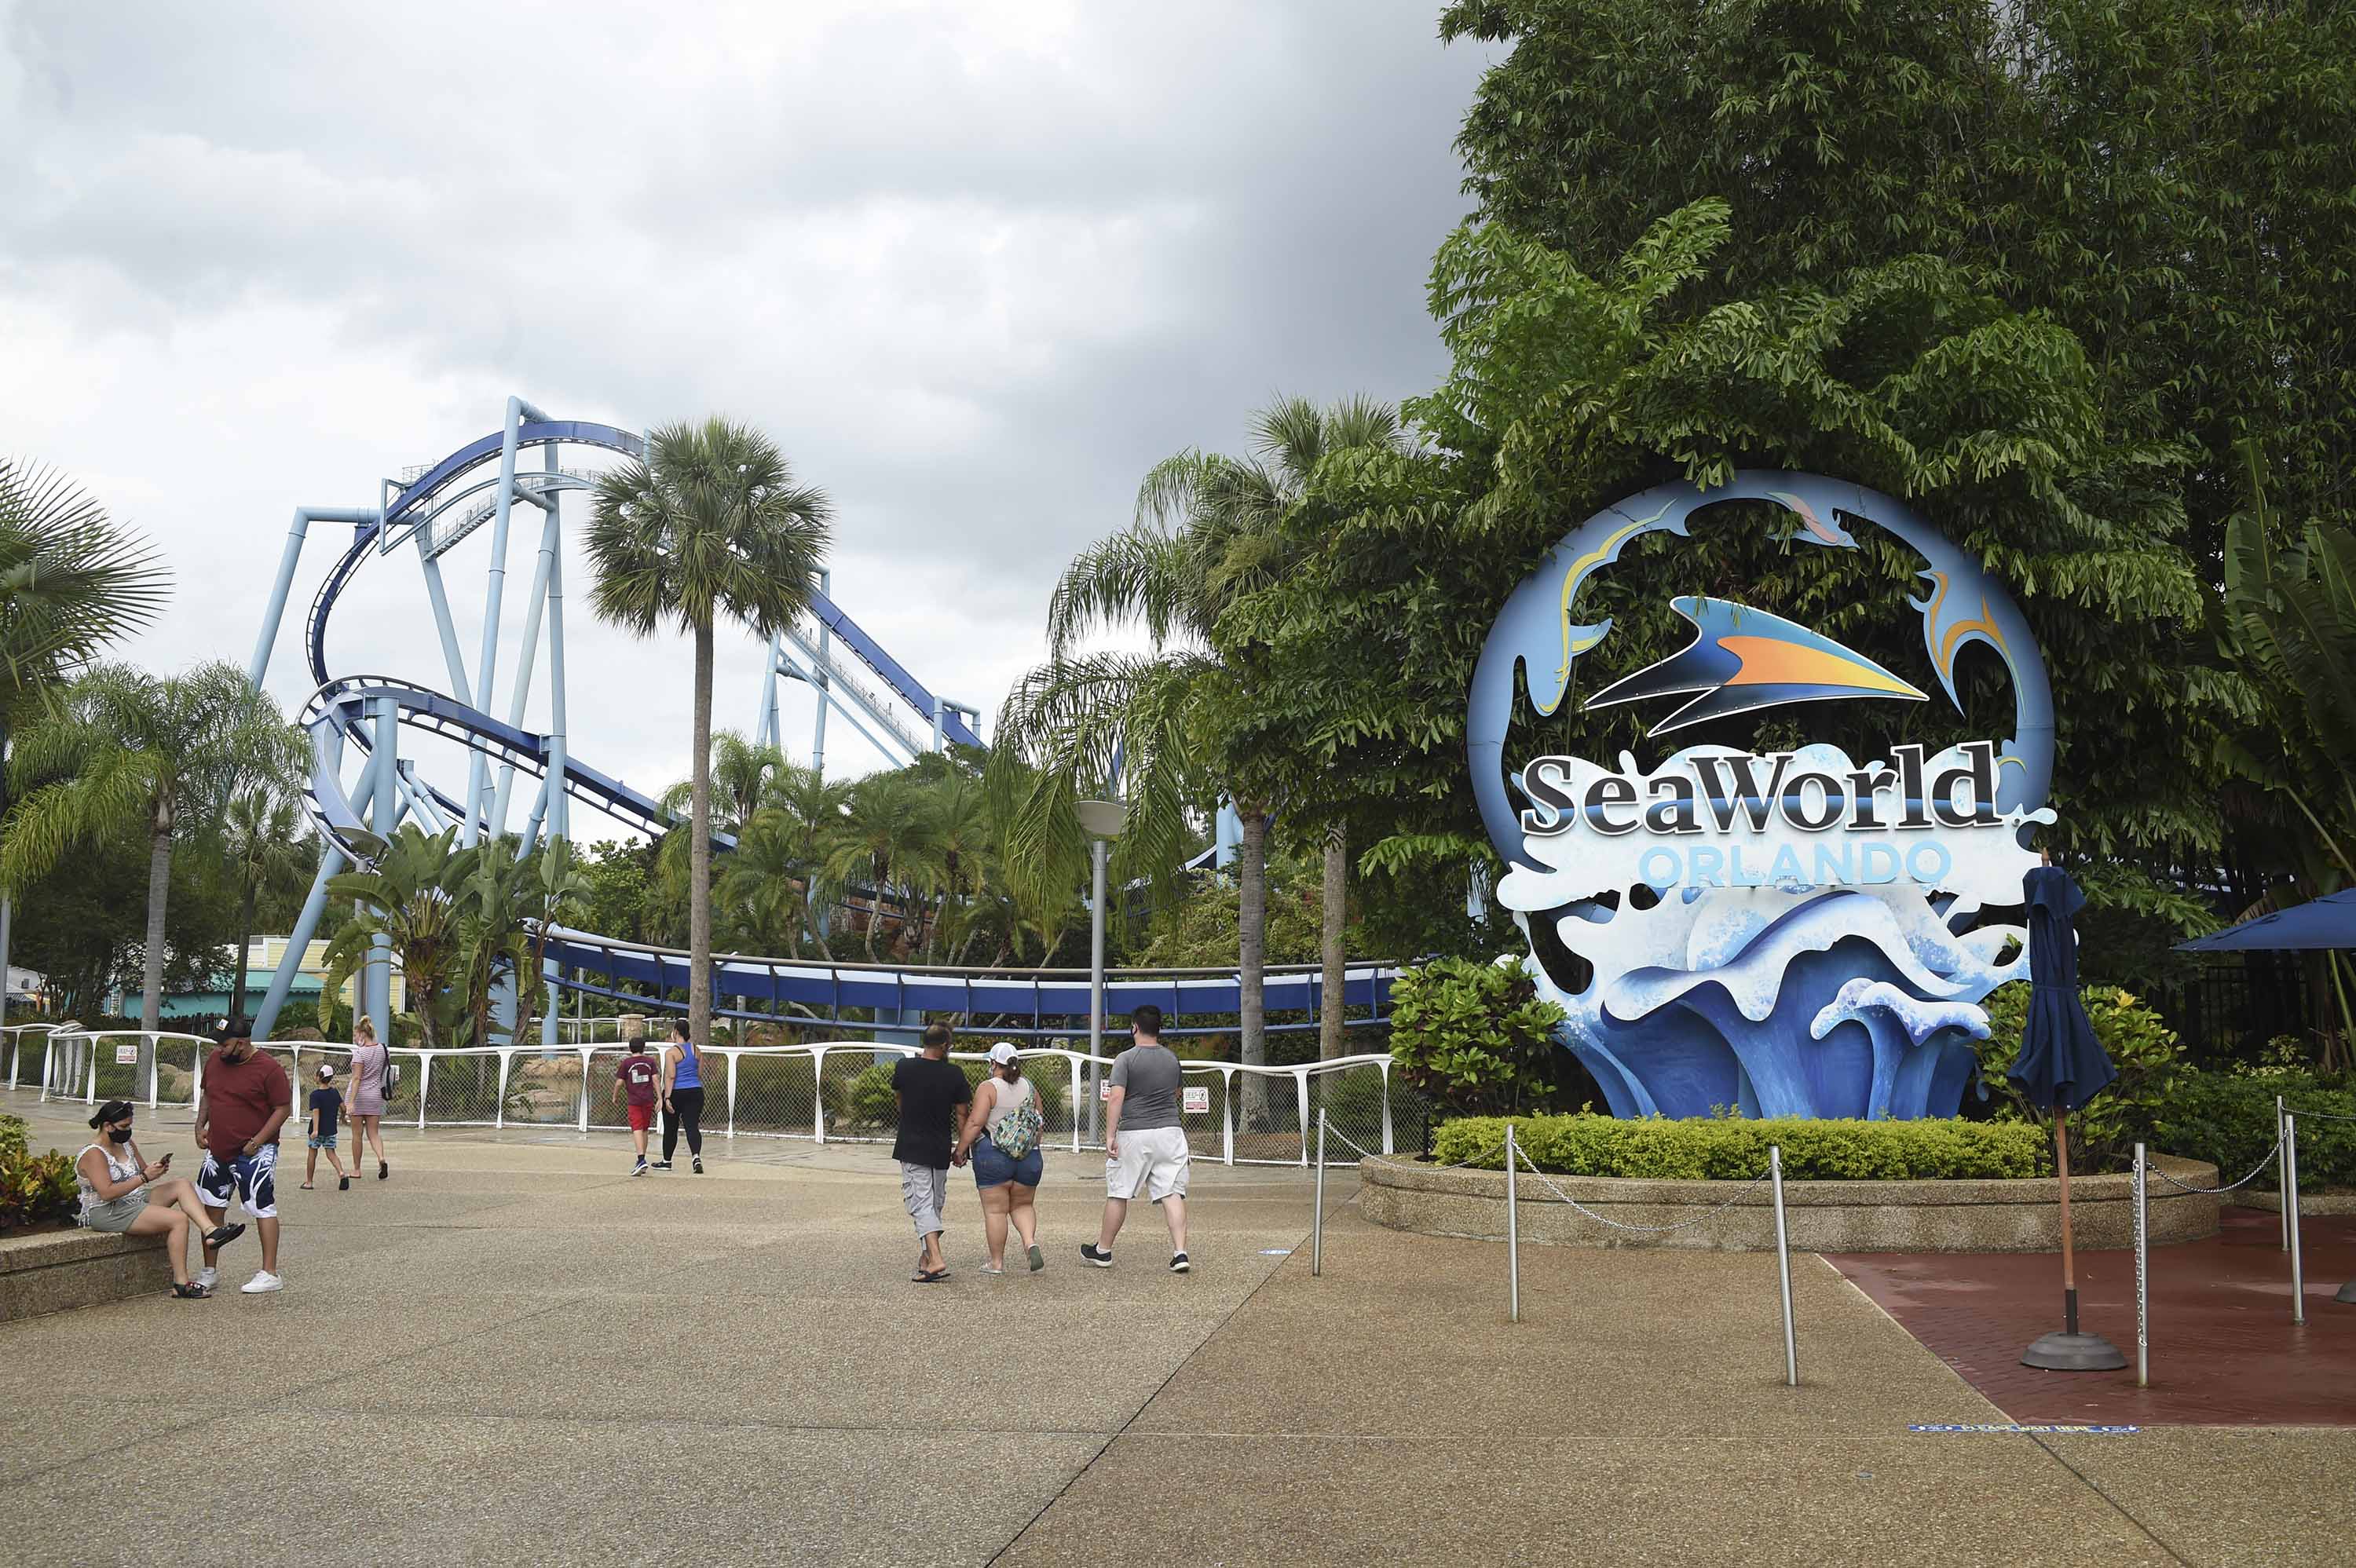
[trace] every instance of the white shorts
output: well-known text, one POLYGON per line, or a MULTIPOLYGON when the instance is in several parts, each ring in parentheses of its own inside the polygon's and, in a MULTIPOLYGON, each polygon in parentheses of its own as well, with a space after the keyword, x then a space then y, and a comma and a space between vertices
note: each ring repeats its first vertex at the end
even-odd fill
POLYGON ((1184 1130, 1179 1126, 1118 1132, 1118 1157, 1108 1157, 1106 1167, 1108 1198, 1128 1200, 1144 1196, 1156 1202, 1172 1196, 1185 1197, 1192 1155, 1184 1130))

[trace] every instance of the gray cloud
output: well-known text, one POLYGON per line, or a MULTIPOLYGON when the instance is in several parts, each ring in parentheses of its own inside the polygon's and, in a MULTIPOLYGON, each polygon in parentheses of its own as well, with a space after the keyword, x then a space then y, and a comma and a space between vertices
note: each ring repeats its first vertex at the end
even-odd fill
MULTIPOLYGON (((991 705, 1039 651, 1038 622, 1054 572, 1082 541, 1125 521, 1139 475, 1179 447, 1238 443, 1246 413, 1273 393, 1409 395, 1432 384, 1442 359, 1420 300, 1430 251, 1464 208, 1450 141, 1483 59, 1436 43, 1431 0, 1185 5, 807 4, 661 10, 623 5, 111 7, 50 0, 0 4, 0 329, 16 373, 0 380, 0 445, 63 464, 166 544, 179 578, 174 612, 134 654, 158 665, 245 655, 286 515, 294 504, 365 504, 378 478, 490 430, 510 389, 557 413, 641 426, 715 408, 762 423, 840 506, 837 596, 930 685, 991 705)), ((586 566, 568 557, 578 750, 649 784, 684 768, 684 652, 631 643, 585 615, 586 566)), ((387 560, 363 575, 331 645, 345 664, 439 676, 412 566, 387 560)), ((723 659, 721 717, 749 725, 758 689, 754 649, 723 659)), ((479 613, 480 547, 452 562, 462 623, 479 613)), ((304 688, 291 627, 272 685, 291 702, 304 688)), ((530 539, 518 540, 508 618, 519 621, 530 539)), ((329 556, 323 529, 297 591, 304 603, 329 556)), ((872 765, 854 741, 830 761, 872 765)))

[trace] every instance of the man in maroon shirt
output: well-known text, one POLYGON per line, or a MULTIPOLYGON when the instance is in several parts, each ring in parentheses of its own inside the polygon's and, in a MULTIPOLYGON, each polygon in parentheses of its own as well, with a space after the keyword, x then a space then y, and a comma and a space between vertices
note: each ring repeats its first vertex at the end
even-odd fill
MULTIPOLYGON (((277 1267, 279 1225, 273 1196, 278 1131, 292 1111, 292 1090, 287 1072, 273 1058, 254 1050, 248 1020, 231 1018, 223 1024, 220 1047, 204 1062, 196 1112, 195 1139, 205 1155, 196 1183, 201 1200, 219 1227, 234 1194, 256 1224, 262 1251, 262 1270, 241 1289, 245 1295, 275 1292, 283 1288, 277 1267)), ((209 1285, 215 1276, 216 1249, 207 1244, 202 1278, 209 1285)))

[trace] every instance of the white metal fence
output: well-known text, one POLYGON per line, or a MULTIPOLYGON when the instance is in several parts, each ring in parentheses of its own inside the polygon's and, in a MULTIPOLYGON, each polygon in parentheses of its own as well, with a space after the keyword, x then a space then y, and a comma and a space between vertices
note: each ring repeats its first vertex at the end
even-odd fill
MULTIPOLYGON (((1223 1062, 1185 1063, 1181 1121, 1196 1157, 1233 1164, 1308 1165, 1319 1111, 1355 1146, 1387 1153, 1419 1138, 1424 1112, 1419 1096, 1393 1081, 1388 1054, 1367 1054, 1289 1066, 1252 1067, 1223 1062)), ((417 1126, 549 1126, 584 1132, 626 1126, 614 1084, 624 1045, 584 1044, 560 1048, 394 1049, 385 1121, 417 1126)), ((770 1047, 714 1047, 706 1051, 704 1128, 712 1136, 799 1138, 819 1143, 888 1140, 896 1120, 891 1066, 916 1048, 862 1040, 770 1047)), ((192 1106, 200 1087, 204 1039, 167 1032, 58 1030, 43 1041, 42 1098, 97 1103, 118 1097, 155 1107, 192 1106)), ((1050 1130, 1042 1143, 1071 1152, 1102 1147, 1101 1100, 1112 1059, 1059 1048, 1022 1050, 1050 1130)), ((352 1045, 345 1042, 269 1041, 258 1048, 281 1061, 296 1084, 294 1119, 299 1121, 319 1062, 332 1062, 347 1085, 352 1045)), ((988 1071, 981 1052, 951 1052, 976 1082, 988 1071)))

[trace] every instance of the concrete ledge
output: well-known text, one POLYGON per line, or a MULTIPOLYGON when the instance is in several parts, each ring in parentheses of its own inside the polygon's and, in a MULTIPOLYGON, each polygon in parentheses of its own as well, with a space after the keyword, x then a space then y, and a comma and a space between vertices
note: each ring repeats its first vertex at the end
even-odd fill
MULTIPOLYGON (((2356 1214, 2356 1193, 2301 1191, 2300 1207, 2302 1218, 2356 1214)), ((2279 1212, 2282 1207, 2280 1193, 2244 1189, 2233 1195, 2232 1201, 2237 1205, 2279 1212)))
POLYGON ((134 1237, 78 1230, 0 1238, 0 1323, 165 1291, 171 1286, 171 1274, 163 1237, 134 1237))
MULTIPOLYGON (((1786 1213, 1792 1247, 1811 1252, 2040 1252, 2059 1249, 2059 1179, 1786 1181, 1786 1213)), ((1544 1245, 1765 1251, 1775 1245, 1771 1189, 1764 1182, 1740 1191, 1730 1182, 1550 1177, 1550 1180, 1580 1204, 1623 1224, 1661 1225, 1692 1218, 1698 1210, 1734 1200, 1720 1215, 1673 1232, 1617 1231, 1581 1215, 1526 1173, 1518 1182, 1519 1233, 1524 1241, 1544 1245)), ((1399 1231, 1503 1241, 1505 1226, 1504 1173, 1431 1167, 1411 1157, 1390 1155, 1361 1161, 1361 1208, 1374 1221, 1399 1231)), ((2132 1177, 2102 1174, 2072 1179, 2074 1243, 2083 1249, 2132 1246, 2132 1177)), ((2148 1216, 2152 1245, 2197 1240, 2218 1232, 2220 1199, 2181 1192, 2156 1179, 2148 1186, 2148 1216)), ((2158 1154, 2153 1164, 2189 1186, 2218 1186, 2215 1166, 2158 1154)))

